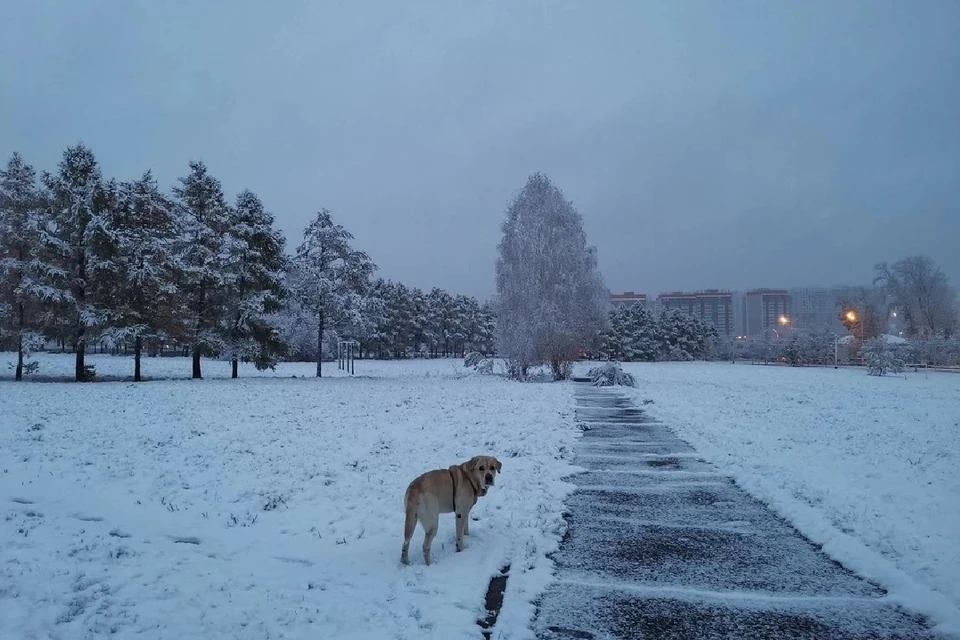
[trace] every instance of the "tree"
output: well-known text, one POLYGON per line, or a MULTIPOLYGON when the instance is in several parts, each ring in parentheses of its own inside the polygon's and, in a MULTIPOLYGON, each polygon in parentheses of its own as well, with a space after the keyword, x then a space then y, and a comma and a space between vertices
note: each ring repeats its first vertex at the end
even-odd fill
POLYGON ((37 186, 35 170, 15 152, 4 170, 0 170, 0 345, 10 339, 16 346, 18 355, 14 378, 21 381, 26 365, 25 359, 40 340, 37 314, 39 303, 49 299, 49 290, 43 285, 44 273, 40 231, 43 223, 42 198, 37 186))
POLYGON ((864 341, 885 333, 889 308, 885 291, 875 287, 860 287, 851 290, 838 302, 839 311, 838 316, 841 322, 855 338, 864 341))
POLYGON ((655 361, 664 349, 662 332, 657 317, 642 305, 636 304, 629 306, 621 306, 611 310, 609 328, 603 333, 602 344, 603 351, 614 354, 615 357, 624 361, 655 361))
POLYGON ((609 295, 598 269, 595 249, 587 245, 580 215, 545 175, 538 173, 532 176, 507 209, 496 267, 498 303, 498 351, 508 359, 511 376, 525 379, 529 367, 549 363, 556 379, 567 377, 570 364, 582 347, 592 347, 606 324, 609 295))
POLYGON ((137 180, 118 184, 108 183, 106 188, 112 203, 100 226, 91 235, 98 254, 104 258, 97 263, 94 271, 110 304, 104 310, 103 338, 115 344, 134 339, 134 381, 141 381, 141 364, 144 339, 159 341, 180 333, 181 308, 176 283, 181 273, 175 253, 178 230, 173 204, 160 190, 149 169, 137 180))
POLYGON ((684 361, 697 359, 702 357, 706 354, 712 340, 716 339, 718 335, 716 328, 699 318, 675 309, 661 313, 658 322, 662 342, 660 360, 680 360, 684 361))
POLYGON ((951 335, 957 324, 956 298, 945 273, 931 258, 921 255, 904 258, 893 264, 881 263, 875 266, 875 283, 881 284, 896 310, 902 315, 906 333, 915 338, 930 338, 951 335))
POLYGON ((274 368, 284 349, 278 327, 270 321, 270 315, 279 311, 286 293, 283 279, 285 266, 284 239, 273 227, 273 216, 265 210, 259 198, 247 189, 237 195, 236 206, 230 209, 225 247, 227 287, 226 305, 228 309, 225 333, 232 366, 232 378, 238 378, 238 361, 251 360, 259 370, 274 368))
POLYGON ((304 231, 303 241, 299 246, 293 259, 293 293, 300 304, 316 318, 317 328, 316 376, 322 376, 322 356, 325 328, 337 329, 360 323, 364 299, 370 278, 376 267, 367 254, 351 247, 352 235, 341 225, 334 223, 330 212, 326 209, 322 209, 304 231))
POLYGON ((179 180, 179 185, 174 187, 180 231, 177 254, 182 270, 180 289, 185 300, 185 336, 191 346, 192 364, 192 378, 202 378, 201 357, 218 355, 224 348, 223 324, 224 296, 226 290, 227 278, 224 243, 229 229, 229 210, 219 180, 212 176, 203 162, 192 160, 189 164, 190 172, 179 180))
POLYGON ((904 370, 904 361, 896 346, 890 344, 884 335, 866 341, 864 348, 864 354, 867 359, 868 375, 882 376, 888 373, 898 373, 904 370))
POLYGON ((47 190, 48 223, 41 233, 42 248, 50 254, 51 268, 48 273, 54 292, 50 295, 62 303, 62 312, 59 316, 64 337, 72 342, 75 350, 75 380, 80 381, 87 379, 85 360, 86 343, 90 333, 103 322, 103 310, 111 301, 99 299, 97 272, 101 270, 100 256, 96 254, 93 242, 96 232, 105 225, 113 202, 111 190, 105 187, 99 167, 92 151, 81 143, 65 150, 56 174, 44 173, 43 181, 47 190))
POLYGON ((429 344, 432 355, 440 355, 447 356, 450 352, 450 342, 458 319, 455 316, 456 310, 454 304, 454 297, 443 289, 433 288, 426 297, 426 324, 424 333, 429 344))

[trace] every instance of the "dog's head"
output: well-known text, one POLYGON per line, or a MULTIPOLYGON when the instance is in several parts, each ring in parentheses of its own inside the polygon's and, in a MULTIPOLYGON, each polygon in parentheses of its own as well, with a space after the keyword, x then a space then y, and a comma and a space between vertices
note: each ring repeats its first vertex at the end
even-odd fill
POLYGON ((480 495, 485 495, 489 488, 494 486, 497 474, 501 471, 502 465, 500 461, 495 457, 491 456, 475 456, 462 465, 465 472, 469 474, 480 489, 480 495))

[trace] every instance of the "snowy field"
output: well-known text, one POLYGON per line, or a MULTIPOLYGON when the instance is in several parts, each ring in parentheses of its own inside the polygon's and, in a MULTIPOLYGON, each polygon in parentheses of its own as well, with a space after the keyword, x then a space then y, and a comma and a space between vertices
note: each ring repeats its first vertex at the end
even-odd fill
POLYGON ((744 488, 767 503, 840 562, 888 588, 893 596, 915 610, 928 614, 960 637, 960 373, 908 373, 882 378, 867 376, 862 369, 800 368, 709 363, 624 364, 638 380, 637 398, 655 401, 647 407, 652 416, 669 424, 705 457, 733 475, 744 488))
MULTIPOLYGON (((335 363, 324 367, 330 378, 313 379, 313 365, 283 365, 274 373, 242 367, 240 380, 229 380, 229 364, 204 361, 205 380, 83 383, 0 383, 0 638, 84 638, 106 636, 156 638, 476 638, 488 581, 504 564, 512 564, 504 608, 497 626, 502 638, 527 638, 533 599, 551 577, 547 556, 563 535, 562 499, 572 487, 561 479, 572 470, 563 458, 576 441, 570 384, 515 384, 497 377, 469 374, 458 360, 403 362, 357 362, 357 378, 338 377, 335 363), (444 513, 433 549, 435 565, 423 566, 419 525, 411 547, 411 566, 399 565, 403 523, 402 495, 409 481, 423 471, 460 462, 483 452, 499 457, 504 466, 496 488, 478 502, 464 553, 454 553, 454 516, 444 513)), ((187 359, 144 359, 143 371, 147 377, 190 376, 187 359)), ((132 359, 92 356, 99 375, 131 375, 132 359)), ((41 375, 71 374, 73 361, 70 356, 40 355, 41 375)), ((0 354, 0 368, 6 378, 9 354, 0 354)))

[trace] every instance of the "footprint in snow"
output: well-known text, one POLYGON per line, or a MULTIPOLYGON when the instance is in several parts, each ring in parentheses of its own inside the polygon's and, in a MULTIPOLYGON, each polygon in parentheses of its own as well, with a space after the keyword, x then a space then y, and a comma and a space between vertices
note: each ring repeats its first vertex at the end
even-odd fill
POLYGON ((287 563, 296 564, 300 564, 306 566, 313 566, 314 562, 308 559, 303 558, 289 557, 279 556, 275 556, 275 559, 287 563))
POLYGON ((193 536, 168 536, 174 543, 200 545, 200 538, 193 536))
POLYGON ((28 505, 34 504, 34 502, 35 501, 24 498, 14 497, 13 499, 12 497, 12 502, 19 504, 28 505))
POLYGON ((104 518, 97 516, 92 516, 80 514, 74 514, 73 517, 81 521, 88 522, 102 522, 104 518))

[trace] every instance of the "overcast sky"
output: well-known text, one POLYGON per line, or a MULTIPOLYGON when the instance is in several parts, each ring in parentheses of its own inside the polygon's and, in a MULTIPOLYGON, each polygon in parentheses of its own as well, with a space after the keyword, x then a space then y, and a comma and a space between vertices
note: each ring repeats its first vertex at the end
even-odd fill
POLYGON ((494 261, 506 204, 533 171, 545 171, 580 211, 609 288, 653 292, 676 289, 770 287, 870 282, 873 263, 920 252, 930 255, 960 284, 960 4, 955 0, 691 1, 413 1, 110 1, 42 0, 0 3, 0 154, 18 151, 40 169, 54 169, 64 147, 82 140, 95 151, 106 175, 133 178, 149 167, 168 189, 192 159, 203 159, 231 197, 245 187, 259 194, 292 244, 318 209, 327 206, 378 264, 383 277, 485 297, 493 292, 494 261))

